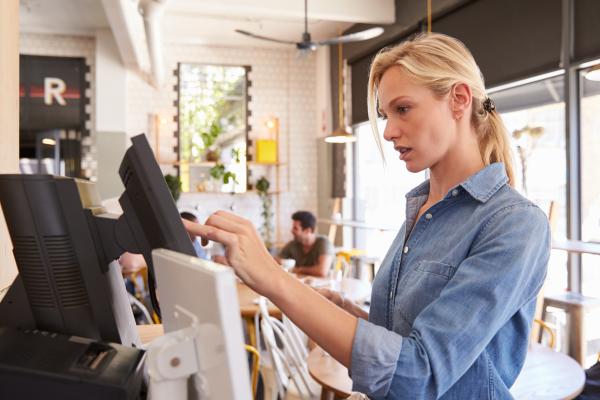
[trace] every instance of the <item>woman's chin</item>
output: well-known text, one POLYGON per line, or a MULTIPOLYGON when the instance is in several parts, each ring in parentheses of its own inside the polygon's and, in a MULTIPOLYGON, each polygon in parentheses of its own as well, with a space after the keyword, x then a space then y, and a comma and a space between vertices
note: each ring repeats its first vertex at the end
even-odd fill
POLYGON ((407 170, 412 173, 417 173, 422 171, 426 168, 420 165, 419 165, 413 161, 405 161, 406 167, 407 170))

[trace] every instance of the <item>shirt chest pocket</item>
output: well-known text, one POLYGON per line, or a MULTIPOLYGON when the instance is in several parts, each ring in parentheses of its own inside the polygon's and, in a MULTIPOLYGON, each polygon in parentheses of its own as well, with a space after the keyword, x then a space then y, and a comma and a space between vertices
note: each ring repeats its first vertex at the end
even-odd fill
POLYGON ((438 298, 441 292, 454 274, 455 268, 451 265, 436 261, 422 260, 400 280, 395 303, 395 310, 400 313, 402 318, 411 326, 415 319, 422 310, 438 298))

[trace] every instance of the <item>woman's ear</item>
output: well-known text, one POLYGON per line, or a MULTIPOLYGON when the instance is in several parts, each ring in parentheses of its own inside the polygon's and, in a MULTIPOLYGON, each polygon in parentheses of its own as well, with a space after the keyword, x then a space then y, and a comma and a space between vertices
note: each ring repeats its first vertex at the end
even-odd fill
POLYGON ((472 101, 472 95, 471 88, 467 84, 463 83, 456 83, 452 88, 450 92, 450 102, 451 110, 453 115, 457 120, 463 117, 470 109, 472 101))

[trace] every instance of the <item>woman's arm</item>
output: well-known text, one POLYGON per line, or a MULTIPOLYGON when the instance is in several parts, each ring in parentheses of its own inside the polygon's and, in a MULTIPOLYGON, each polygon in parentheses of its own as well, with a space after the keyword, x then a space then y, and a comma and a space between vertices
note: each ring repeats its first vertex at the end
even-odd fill
POLYGON ((301 329, 319 345, 346 367, 350 366, 353 342, 358 319, 334 304, 283 270, 268 252, 250 221, 228 212, 219 211, 209 217, 205 225, 184 221, 184 225, 189 232, 202 237, 203 241, 212 240, 226 245, 226 258, 237 274, 249 287, 268 298, 301 329))
POLYGON ((317 288, 316 291, 327 299, 346 311, 355 316, 364 319, 368 321, 369 313, 362 308, 358 305, 338 292, 324 288, 317 288))

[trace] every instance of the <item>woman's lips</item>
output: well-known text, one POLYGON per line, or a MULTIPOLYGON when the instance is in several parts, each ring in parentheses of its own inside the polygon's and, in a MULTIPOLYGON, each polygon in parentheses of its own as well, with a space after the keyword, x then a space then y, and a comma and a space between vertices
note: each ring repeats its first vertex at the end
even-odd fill
POLYGON ((396 149, 400 154, 400 158, 401 160, 405 160, 406 158, 410 153, 412 149, 412 148, 405 147, 401 146, 397 146, 396 149))

